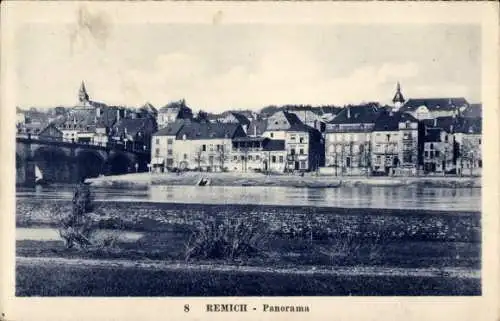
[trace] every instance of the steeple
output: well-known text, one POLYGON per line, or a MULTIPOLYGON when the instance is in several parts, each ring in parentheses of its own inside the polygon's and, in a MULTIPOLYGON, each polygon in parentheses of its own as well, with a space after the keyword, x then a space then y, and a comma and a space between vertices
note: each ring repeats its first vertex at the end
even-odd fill
POLYGON ((399 81, 398 80, 397 85, 396 92, 392 101, 394 104, 395 109, 398 109, 404 104, 405 100, 402 93, 401 94, 401 89, 399 81))
POLYGON ((83 102, 87 102, 89 100, 89 96, 86 90, 85 85, 83 80, 82 82, 79 91, 79 101, 83 103, 83 102))

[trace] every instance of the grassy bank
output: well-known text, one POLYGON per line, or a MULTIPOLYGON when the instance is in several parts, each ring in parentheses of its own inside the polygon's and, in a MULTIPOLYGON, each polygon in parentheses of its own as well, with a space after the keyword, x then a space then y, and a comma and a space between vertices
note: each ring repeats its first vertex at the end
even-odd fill
POLYGON ((323 187, 360 186, 415 186, 432 187, 475 188, 481 187, 481 177, 384 177, 318 176, 314 174, 306 174, 305 176, 293 175, 266 175, 259 173, 212 173, 186 172, 181 174, 167 173, 138 173, 114 176, 106 176, 87 180, 94 186, 121 188, 145 188, 150 185, 185 185, 192 186, 197 184, 201 178, 208 178, 211 185, 218 186, 274 186, 297 187, 323 187))
MULTIPOLYGON (((481 265, 481 244, 480 212, 448 212, 408 210, 350 209, 319 207, 244 205, 224 204, 220 205, 122 202, 96 202, 96 209, 92 216, 96 227, 110 229, 113 233, 138 232, 142 236, 132 241, 119 241, 108 247, 92 246, 86 249, 67 249, 61 240, 43 241, 19 239, 16 243, 17 268, 16 279, 16 294, 22 296, 44 295, 73 296, 126 296, 282 295, 480 295, 480 277, 466 277, 447 275, 446 270, 451 268, 466 269, 477 272, 481 265), (258 252, 248 257, 237 258, 187 257, 186 252, 194 231, 211 219, 220 220, 246 218, 259 225, 258 252), (196 269, 154 269, 137 266, 139 261, 164 263, 168 265, 187 264, 196 269), (349 271, 361 269, 381 269, 388 272, 377 275, 337 273, 343 267, 349 271), (131 263, 127 266, 106 263, 90 265, 77 263, 83 259, 99 262, 106 260, 124 260, 131 263), (444 272, 438 275, 394 273, 398 269, 417 271, 431 269, 444 272), (295 269, 301 273, 276 272, 278 269, 295 269), (55 261, 51 263, 30 262, 37 258, 55 261), (57 263, 56 258, 68 260, 76 264, 57 263), (214 266, 229 267, 223 270, 213 270, 214 266), (320 270, 333 271, 329 273, 309 272, 320 270), (230 266, 248 267, 244 271, 230 266), (269 269, 265 273, 257 269, 269 269)), ((45 201, 24 199, 17 202, 16 222, 18 227, 57 227, 59 214, 72 210, 70 201, 45 201)))
MULTIPOLYGON (((365 209, 317 207, 222 204, 195 204, 120 202, 96 202, 94 217, 98 226, 104 228, 162 232, 174 231, 181 232, 190 230, 204 218, 211 217, 221 219, 239 217, 248 217, 262 223, 268 233, 283 235, 289 238, 304 238, 323 239, 334 238, 344 232, 357 237, 382 237, 398 240, 427 240, 479 242, 481 238, 480 212, 454 212, 401 209, 365 209)), ((16 203, 16 223, 18 227, 43 226, 58 226, 58 213, 69 212, 71 208, 71 201, 46 201, 23 199, 16 203)))

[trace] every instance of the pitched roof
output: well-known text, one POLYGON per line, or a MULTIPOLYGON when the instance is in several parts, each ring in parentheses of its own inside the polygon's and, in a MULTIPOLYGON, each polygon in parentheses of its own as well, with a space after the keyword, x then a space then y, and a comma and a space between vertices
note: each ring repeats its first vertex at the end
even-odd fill
POLYGON ((165 127, 159 130, 155 133, 154 132, 153 136, 177 136, 177 135, 184 125, 184 121, 180 120, 170 123, 165 127))
POLYGON ((478 118, 463 118, 463 119, 456 131, 460 133, 469 134, 481 134, 482 132, 482 119, 478 118))
POLYGON ((231 113, 241 125, 249 125, 250 123, 249 119, 244 115, 240 113, 233 112, 231 113))
POLYGON ((416 110, 419 106, 426 106, 430 111, 441 110, 453 110, 464 105, 468 106, 469 105, 465 98, 461 97, 457 98, 424 98, 410 99, 401 107, 400 111, 412 111, 416 110))
POLYGON ((330 123, 333 124, 339 124, 373 123, 377 118, 380 111, 377 104, 370 104, 351 106, 345 106, 342 110, 330 123))
POLYGON ((426 131, 425 140, 425 142, 441 142, 441 133, 442 129, 440 128, 431 128, 426 131))
POLYGON ((253 120, 248 127, 247 132, 250 135, 262 135, 265 131, 267 127, 267 121, 265 120, 253 120))
POLYGON ((264 151, 276 151, 285 150, 285 141, 283 140, 272 140, 270 139, 265 141, 263 148, 264 151))
POLYGON ((155 114, 157 114, 158 111, 157 110, 150 102, 146 102, 143 106, 138 109, 141 111, 146 111, 155 114))
POLYGON ((136 119, 124 118, 126 119, 122 119, 116 123, 114 127, 116 135, 117 134, 125 134, 133 137, 134 136, 140 131, 145 129, 149 120, 148 118, 134 118, 136 119))
POLYGON ((418 122, 418 120, 411 115, 407 113, 400 112, 382 111, 376 119, 373 131, 397 131, 399 128, 399 123, 408 121, 411 122, 418 122))
POLYGON ((102 102, 100 102, 89 100, 89 103, 92 107, 97 108, 104 108, 108 106, 108 105, 102 102))
POLYGON ((474 118, 478 118, 482 117, 482 104, 480 103, 478 104, 470 104, 462 113, 463 117, 474 118))
POLYGON ((242 128, 240 124, 230 123, 214 123, 206 122, 184 121, 179 121, 169 125, 154 134, 154 136, 176 135, 176 139, 185 139, 189 140, 206 139, 217 139, 238 137, 245 136, 242 128))
POLYGON ((290 125, 301 124, 302 124, 302 122, 298 116, 294 113, 286 111, 283 111, 283 113, 285 117, 289 123, 290 125))

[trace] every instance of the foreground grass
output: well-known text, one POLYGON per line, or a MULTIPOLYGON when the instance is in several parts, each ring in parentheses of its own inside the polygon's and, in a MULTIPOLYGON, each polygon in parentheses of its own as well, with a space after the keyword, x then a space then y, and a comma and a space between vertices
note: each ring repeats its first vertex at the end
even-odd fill
POLYGON ((356 295, 360 296, 421 295, 481 295, 481 279, 473 278, 383 276, 336 276, 316 274, 285 274, 226 271, 162 271, 137 268, 99 267, 94 268, 58 265, 40 266, 18 265, 16 269, 16 296, 23 296, 335 296, 356 295))

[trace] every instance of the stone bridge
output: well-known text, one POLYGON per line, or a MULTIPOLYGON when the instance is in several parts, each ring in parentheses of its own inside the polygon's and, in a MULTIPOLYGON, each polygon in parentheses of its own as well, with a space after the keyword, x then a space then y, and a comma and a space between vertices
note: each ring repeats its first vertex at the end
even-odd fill
POLYGON ((35 167, 38 167, 44 179, 49 182, 68 183, 73 183, 85 178, 96 177, 102 175, 112 175, 148 171, 147 165, 150 160, 150 151, 141 146, 141 150, 131 145, 127 146, 116 144, 101 145, 54 140, 46 138, 40 139, 34 139, 30 137, 18 137, 16 139, 16 185, 35 185, 35 167))

